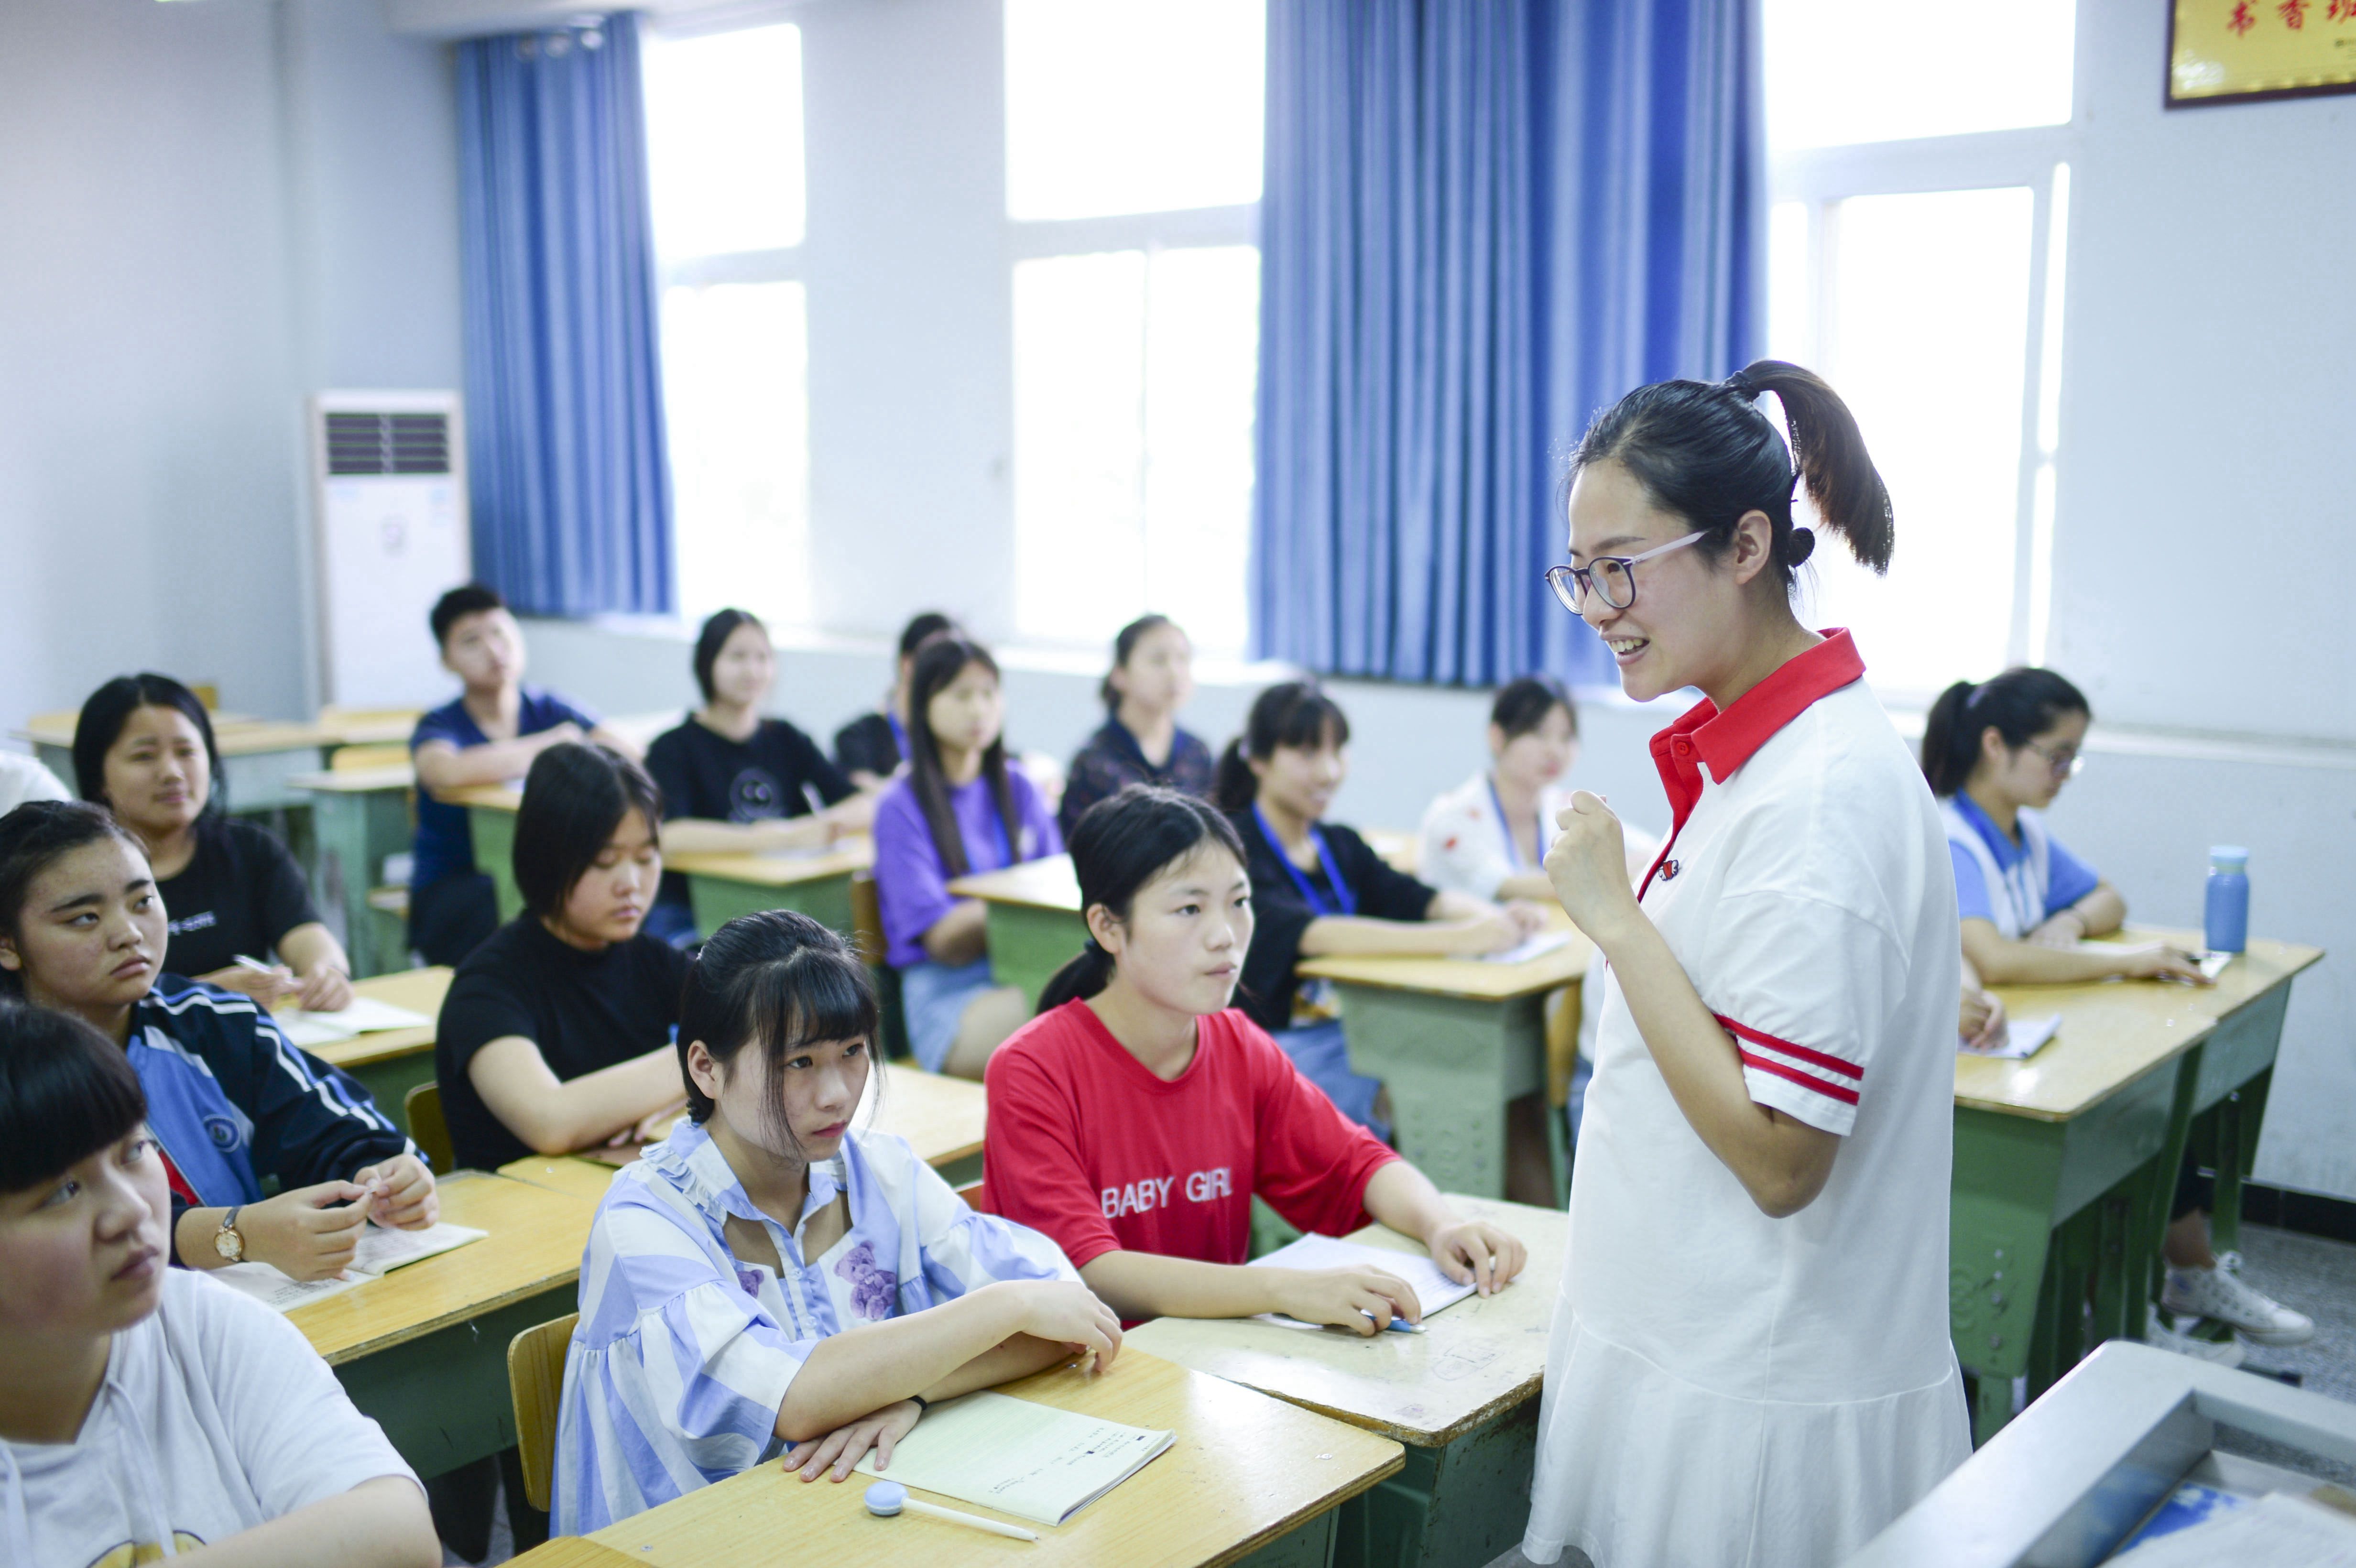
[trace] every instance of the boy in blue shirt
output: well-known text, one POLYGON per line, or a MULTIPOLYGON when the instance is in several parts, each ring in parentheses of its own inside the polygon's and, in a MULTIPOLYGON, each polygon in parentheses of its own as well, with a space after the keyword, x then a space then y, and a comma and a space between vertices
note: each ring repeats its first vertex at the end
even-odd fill
POLYGON ((493 882, 476 864, 466 809, 437 798, 440 792, 519 780, 541 752, 558 743, 593 739, 637 760, 640 748, 600 725, 594 714, 559 695, 522 685, 527 655, 520 628, 500 595, 488 586, 471 582, 444 593, 429 617, 444 666, 465 683, 460 697, 423 715, 410 741, 419 789, 411 883, 410 941, 427 964, 455 965, 493 933, 498 923, 493 882))

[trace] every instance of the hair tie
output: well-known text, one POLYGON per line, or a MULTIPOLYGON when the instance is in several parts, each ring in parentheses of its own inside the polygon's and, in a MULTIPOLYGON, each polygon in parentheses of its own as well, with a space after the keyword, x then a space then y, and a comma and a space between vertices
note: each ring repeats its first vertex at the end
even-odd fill
POLYGON ((1987 683, 1981 683, 1974 687, 1965 704, 1966 709, 1976 706, 1987 688, 1987 683))
POLYGON ((1110 962, 1111 955, 1091 935, 1086 939, 1084 945, 1084 955, 1110 962))
POLYGON ((1747 401, 1755 400, 1760 394, 1760 388, 1751 379, 1747 370, 1738 370, 1725 379, 1722 385, 1728 389, 1747 401))
POLYGON ((1796 567, 1805 562, 1812 555, 1815 543, 1815 537, 1812 529, 1805 527, 1794 526, 1788 534, 1784 554, 1786 566, 1796 567))

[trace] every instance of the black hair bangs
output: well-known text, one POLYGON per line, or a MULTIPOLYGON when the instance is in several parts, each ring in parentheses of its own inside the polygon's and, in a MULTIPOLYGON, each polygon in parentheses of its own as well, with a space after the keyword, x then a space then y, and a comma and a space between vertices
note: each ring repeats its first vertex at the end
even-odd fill
POLYGON ((133 1133, 146 1117, 146 1104, 141 1084, 123 1051, 79 1018, 25 1004, 0 1001, 0 1191, 20 1191, 50 1180, 133 1133))
POLYGON ((1347 744, 1351 737, 1349 721, 1338 703, 1320 690, 1305 688, 1274 718, 1270 746, 1314 750, 1347 744))
POLYGON ((880 1015, 876 995, 862 965, 847 955, 807 947, 784 959, 768 963, 744 976, 731 1032, 743 1040, 758 1040, 773 1071, 798 1051, 818 1044, 865 1038, 872 1040, 879 1031, 880 1015))

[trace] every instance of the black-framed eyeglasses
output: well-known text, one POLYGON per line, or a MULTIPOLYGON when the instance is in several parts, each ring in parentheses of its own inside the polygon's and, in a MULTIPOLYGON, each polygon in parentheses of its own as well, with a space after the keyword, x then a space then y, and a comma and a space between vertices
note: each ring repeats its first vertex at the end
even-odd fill
POLYGON ((1699 530, 1633 557, 1597 557, 1585 568, 1564 564, 1552 565, 1543 575, 1562 606, 1575 613, 1580 613, 1586 594, 1591 588, 1610 609, 1623 610, 1632 606, 1636 593, 1633 566, 1689 546, 1705 536, 1706 530, 1699 530))

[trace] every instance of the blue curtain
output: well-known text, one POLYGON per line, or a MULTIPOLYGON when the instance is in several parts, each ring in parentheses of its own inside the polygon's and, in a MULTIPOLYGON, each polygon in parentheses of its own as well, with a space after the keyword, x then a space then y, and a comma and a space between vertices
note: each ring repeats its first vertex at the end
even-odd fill
POLYGON ((1562 460, 1592 411, 1634 385, 1672 375, 1721 375, 1754 356, 1760 190, 1753 0, 1270 0, 1253 605, 1255 649, 1328 673, 1483 685, 1542 667, 1576 678, 1610 678, 1600 645, 1552 601, 1538 574, 1561 554, 1562 527, 1554 505, 1562 460))
POLYGON ((523 611, 552 615, 670 612, 675 601, 669 474, 659 376, 659 332, 636 20, 624 13, 598 23, 458 45, 463 268, 474 551, 477 573, 523 611))

